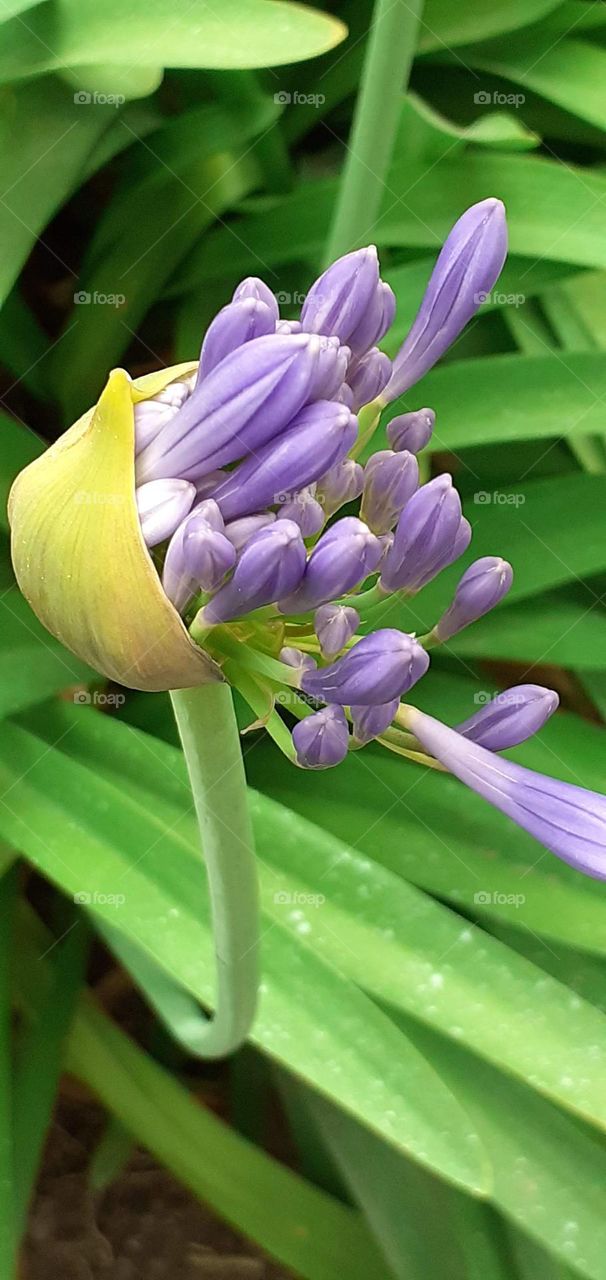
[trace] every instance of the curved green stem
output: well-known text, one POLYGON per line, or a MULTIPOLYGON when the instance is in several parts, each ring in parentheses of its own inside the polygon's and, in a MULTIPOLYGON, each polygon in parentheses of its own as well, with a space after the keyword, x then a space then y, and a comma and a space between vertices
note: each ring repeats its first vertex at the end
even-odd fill
POLYGON ((201 1057, 216 1058, 232 1053, 247 1037, 255 1016, 258 988, 258 892, 253 837, 247 802, 246 783, 237 724, 229 684, 216 682, 190 689, 171 691, 171 699, 189 775, 207 871, 213 916, 217 973, 216 1011, 213 1018, 201 1025, 199 1034, 189 1040, 191 1050, 201 1057))
POLYGON ((326 249, 326 264, 355 247, 360 239, 370 233, 379 213, 397 130, 399 114, 414 54, 423 0, 376 0, 374 9, 346 161, 332 226, 326 249))

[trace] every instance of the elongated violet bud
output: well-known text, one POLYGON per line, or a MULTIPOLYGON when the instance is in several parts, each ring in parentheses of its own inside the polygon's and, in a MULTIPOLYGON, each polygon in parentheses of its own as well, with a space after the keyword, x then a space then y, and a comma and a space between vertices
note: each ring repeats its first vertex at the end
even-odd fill
POLYGON ((201 350, 198 377, 198 383, 205 377, 228 355, 234 350, 252 339, 272 334, 275 330, 275 315, 267 304, 252 297, 247 297, 231 303, 222 309, 213 320, 206 333, 201 350))
POLYGON ((462 576, 457 587, 452 603, 432 631, 432 638, 437 642, 444 642, 478 619, 497 605, 509 591, 513 580, 513 569, 508 562, 498 557, 482 557, 468 568, 462 576))
POLYGON ((278 302, 274 294, 261 278, 253 277, 247 277, 235 289, 232 299, 233 303, 250 298, 262 302, 271 310, 276 323, 279 319, 279 307, 278 302))
POLYGON ((280 518, 292 519, 299 525, 303 538, 310 538, 320 531, 324 524, 326 517, 323 509, 314 496, 315 484, 294 494, 291 499, 283 504, 279 509, 280 518))
POLYGON ((272 524, 263 528, 248 541, 240 555, 232 577, 203 609, 201 621, 210 625, 234 619, 281 598, 284 593, 295 590, 305 571, 306 551, 299 527, 291 520, 277 520, 272 524))
POLYGON ((515 686, 500 693, 467 720, 456 727, 456 732, 490 751, 501 751, 518 745, 537 733, 559 705, 559 697, 555 691, 536 685, 529 684, 515 686))
POLYGON ((195 486, 186 481, 177 479, 167 479, 150 482, 139 487, 136 491, 137 507, 143 536, 147 545, 153 547, 171 536, 192 507, 196 494, 195 486))
POLYGON ((257 450, 281 432, 307 402, 320 398, 331 371, 341 373, 347 361, 336 344, 315 335, 272 335, 251 340, 230 353, 202 382, 161 432, 139 455, 137 461, 137 482, 173 475, 195 480, 209 471, 257 450))
POLYGON ((241 551, 251 537, 261 529, 275 522, 277 516, 272 512, 264 512, 245 517, 226 524, 224 529, 225 535, 232 544, 237 552, 241 551))
POLYGON ((168 547, 163 568, 162 581, 166 593, 177 609, 182 610, 197 590, 211 591, 216 589, 236 563, 236 551, 224 534, 222 519, 216 505, 210 500, 193 510, 173 536, 168 547))
POLYGON ((352 719, 354 741, 358 744, 364 744, 381 735, 392 724, 400 704, 399 697, 386 703, 374 706, 351 706, 350 711, 352 719))
MULTIPOLYGON (((372 303, 380 283, 378 255, 375 246, 369 246, 348 254, 335 261, 312 285, 305 300, 301 313, 302 330, 312 333, 337 336, 341 343, 348 344, 350 335, 356 331, 372 303)), ((367 346, 375 342, 373 337, 367 346)))
POLYGON ((344 712, 340 706, 332 705, 304 718, 293 728, 292 737, 298 763, 301 767, 311 769, 321 769, 333 767, 341 763, 347 754, 349 741, 349 731, 344 712))
POLYGON ((418 488, 419 472, 416 457, 407 451, 401 452, 386 450, 375 453, 366 465, 364 475, 364 485, 360 513, 361 517, 376 534, 388 533, 397 522, 408 501, 418 488))
POLYGON ((394 400, 419 381, 453 343, 481 304, 499 276, 507 253, 507 232, 504 206, 500 200, 490 198, 470 207, 454 225, 439 255, 419 311, 408 335, 394 360, 392 376, 383 395, 386 404, 394 400))
POLYGON ((392 324, 395 315, 396 305, 395 295, 389 285, 384 282, 380 281, 372 300, 361 319, 357 327, 348 340, 348 344, 355 356, 368 351, 380 341, 392 324))
POLYGON ((364 523, 356 517, 344 517, 322 535, 311 554, 304 575, 296 592, 280 600, 280 611, 284 613, 304 613, 326 602, 334 600, 351 590, 376 569, 382 554, 381 544, 364 523))
POLYGON ((320 502, 327 516, 334 514, 340 507, 360 496, 362 492, 364 480, 364 470, 362 466, 349 458, 332 468, 319 479, 317 489, 317 498, 320 502))
POLYGON ((360 623, 360 617, 354 607, 326 603, 317 609, 314 616, 314 631, 320 643, 322 655, 326 658, 333 658, 343 649, 349 640, 355 633, 360 623))
POLYGON ((345 457, 357 436, 357 420, 344 405, 337 402, 319 401, 305 407, 294 419, 287 430, 276 439, 256 450, 254 455, 242 462, 213 493, 226 520, 232 520, 285 501, 285 494, 293 494, 317 478, 328 468, 345 457))
POLYGON ((373 348, 366 355, 356 362, 353 368, 348 370, 348 384, 352 393, 352 404, 357 409, 373 401, 385 387, 391 374, 391 363, 388 357, 377 349, 373 348))
POLYGON ((425 749, 464 783, 505 814, 552 852, 577 869, 595 878, 606 879, 606 796, 542 775, 494 754, 415 708, 406 708, 407 726, 425 749))
POLYGON ((406 692, 426 673, 429 663, 428 654, 412 636, 394 629, 382 629, 364 637, 334 663, 327 667, 303 675, 300 686, 303 691, 326 702, 336 702, 342 705, 381 705, 400 697, 406 692))
POLYGON ((389 422, 386 431, 388 441, 392 449, 396 451, 406 450, 412 453, 417 454, 427 446, 432 435, 435 423, 435 412, 427 407, 416 411, 397 416, 389 422))
POLYGON ((469 527, 461 529, 462 520, 460 498, 452 483, 452 478, 445 473, 420 488, 411 498, 398 522, 393 543, 384 560, 380 585, 388 592, 404 590, 410 593, 416 592, 462 552, 469 527))

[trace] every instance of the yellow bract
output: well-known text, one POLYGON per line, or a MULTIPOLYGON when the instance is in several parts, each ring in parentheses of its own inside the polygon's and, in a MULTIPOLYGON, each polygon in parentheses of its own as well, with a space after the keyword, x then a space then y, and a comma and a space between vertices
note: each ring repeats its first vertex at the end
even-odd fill
POLYGON ((113 370, 96 406, 75 423, 48 451, 23 470, 14 482, 9 501, 13 564, 20 589, 46 628, 65 645, 103 675, 129 687, 152 691, 192 687, 221 677, 219 669, 190 638, 180 618, 164 592, 141 533, 135 496, 134 404, 154 395, 169 383, 192 372, 196 366, 188 363, 132 380, 124 370, 113 370))

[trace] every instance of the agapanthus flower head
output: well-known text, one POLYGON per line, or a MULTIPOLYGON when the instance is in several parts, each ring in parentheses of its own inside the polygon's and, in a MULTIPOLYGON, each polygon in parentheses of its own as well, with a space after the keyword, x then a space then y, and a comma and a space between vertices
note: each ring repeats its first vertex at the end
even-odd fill
POLYGON ((423 640, 389 626, 393 593, 415 594, 466 550, 472 534, 450 475, 439 475, 418 489, 417 453, 429 442, 435 414, 427 408, 393 418, 386 433, 391 447, 372 454, 371 441, 382 405, 412 386, 456 338, 498 276, 506 244, 501 202, 489 199, 467 211, 453 229, 438 260, 418 315, 392 366, 377 346, 393 319, 395 299, 380 275, 376 249, 360 249, 334 263, 310 289, 299 320, 281 320, 277 299, 265 283, 253 277, 243 281, 206 331, 200 361, 131 380, 124 371, 113 371, 96 407, 17 478, 11 497, 12 551, 18 583, 49 630, 105 676, 140 689, 178 689, 228 677, 292 760, 307 768, 331 767, 373 739, 405 755, 432 756, 572 864, 594 875, 606 875, 606 798, 536 775, 493 754, 535 733, 558 705, 555 693, 528 684, 505 692, 453 731, 401 701, 428 671, 430 645, 449 638, 497 604, 511 584, 512 568, 499 557, 484 557, 464 572, 448 610, 423 640), (275 720, 294 711, 297 720, 291 736, 275 720), (363 495, 361 504, 341 519, 334 515, 363 495))

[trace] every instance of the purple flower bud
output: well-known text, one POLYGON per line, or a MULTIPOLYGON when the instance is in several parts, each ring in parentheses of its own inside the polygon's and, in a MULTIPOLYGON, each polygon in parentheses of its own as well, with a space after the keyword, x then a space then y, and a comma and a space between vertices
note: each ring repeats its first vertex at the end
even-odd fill
POLYGON ((389 422, 386 433, 390 446, 397 451, 406 450, 412 453, 417 454, 426 447, 432 435, 435 423, 435 412, 427 407, 419 410, 397 416, 389 422))
POLYGON ((540 686, 530 684, 513 687, 500 693, 490 702, 482 706, 478 712, 456 727, 456 732, 486 749, 492 751, 501 751, 519 745, 540 730, 559 705, 559 698, 556 692, 540 686))
POLYGON ((305 571, 306 552, 299 528, 293 521, 277 520, 272 524, 263 528, 247 542, 239 557, 232 577, 218 592, 202 611, 202 621, 211 625, 237 618, 281 598, 283 594, 295 591, 305 571))
POLYGON ((276 333, 297 334, 302 331, 302 327, 300 321, 296 320, 280 320, 276 326, 276 333))
POLYGON ((353 398, 353 403, 357 409, 372 402, 386 386, 391 374, 391 360, 374 346, 365 356, 355 362, 354 366, 348 370, 347 379, 353 398))
POLYGON ((248 277, 239 284, 234 292, 232 301, 237 302, 243 299, 250 298, 262 302, 271 310, 276 322, 279 320, 279 307, 276 297, 266 284, 260 278, 254 277, 248 277))
POLYGON ((194 486, 188 482, 177 479, 167 479, 150 482, 139 487, 136 491, 137 506, 143 537, 150 548, 170 537, 190 510, 196 495, 194 486))
POLYGON ((304 674, 301 680, 301 690, 326 702, 352 706, 381 705, 398 698, 407 691, 426 673, 429 663, 428 654, 412 636, 394 629, 384 629, 365 636, 332 665, 304 674))
POLYGON ((354 706, 350 707, 353 726, 353 736, 356 743, 364 744, 381 735, 391 724, 394 719, 400 705, 399 697, 381 705, 371 706, 354 706))
POLYGON ((176 531, 168 547, 164 563, 162 578, 164 590, 177 609, 181 610, 198 589, 209 591, 215 590, 234 566, 237 553, 222 531, 222 521, 215 503, 208 501, 195 508, 176 531))
POLYGON ((340 764, 347 754, 349 741, 349 733, 347 721, 341 707, 333 705, 307 716, 296 725, 292 733, 292 739, 296 752, 297 762, 302 768, 319 769, 332 767, 340 764))
POLYGON ((397 452, 387 450, 374 453, 365 467, 364 484, 360 514, 362 518, 377 535, 389 532, 397 522, 406 504, 418 488, 419 473, 416 457, 408 452, 397 452))
POLYGON ((280 649, 279 660, 297 671, 302 671, 316 669, 317 663, 311 654, 307 654, 294 647, 287 646, 280 649))
POLYGON ((356 355, 367 351, 380 341, 390 327, 394 319, 396 307, 395 295, 389 285, 381 281, 376 290, 372 301, 366 310, 357 327, 348 340, 348 344, 356 355))
POLYGON ((229 474, 227 470, 217 469, 207 473, 196 481, 196 489, 197 495, 200 500, 209 498, 212 493, 223 481, 229 474))
POLYGON ((576 868, 595 878, 606 879, 606 796, 542 775, 496 755, 414 708, 407 708, 408 726, 424 748, 464 783, 508 816, 552 852, 576 868))
POLYGON ((458 556, 457 545, 461 546, 468 534, 469 527, 462 526, 460 497, 453 487, 451 475, 444 474, 424 485, 412 496, 399 520, 392 545, 384 561, 380 585, 388 592, 402 590, 415 593, 458 556))
POLYGON ((314 617, 314 631, 320 643, 322 653, 324 657, 329 658, 335 657, 345 646, 349 640, 355 633, 360 623, 360 617, 355 608, 327 603, 316 610, 314 617))
POLYGON ((251 340, 230 353, 202 382, 160 433, 139 455, 137 463, 138 481, 175 475, 194 480, 209 471, 257 450, 281 432, 305 404, 321 397, 331 374, 340 373, 348 357, 329 339, 307 334, 290 336, 273 334, 251 340))
POLYGON ((250 296, 229 304, 220 311, 209 326, 202 345, 198 374, 198 383, 204 378, 230 353, 250 340, 271 334, 275 331, 275 315, 267 304, 250 296))
MULTIPOLYGON (((380 285, 378 256, 374 245, 354 251, 338 259, 315 281, 308 293, 301 312, 302 330, 312 333, 337 336, 341 343, 349 343, 349 337, 358 328, 373 300, 380 285)), ((368 346, 376 340, 372 338, 368 346)))
POLYGON ((279 510, 279 518, 287 518, 295 521, 298 525, 304 538, 311 538, 320 531, 324 524, 326 519, 324 511, 316 499, 312 491, 316 486, 309 487, 293 495, 292 499, 283 504, 279 510))
POLYGON ((437 641, 444 642, 478 619, 497 605, 509 591, 513 580, 513 569, 507 561, 497 557, 483 557, 471 565, 462 576, 457 587, 452 603, 433 630, 433 635, 437 641))
POLYGON ((134 406, 135 444, 135 450, 137 454, 158 435, 162 429, 174 416, 179 408, 188 399, 192 389, 188 382, 181 381, 170 384, 155 396, 150 399, 140 402, 134 406))
POLYGON ((339 521, 322 535, 311 554, 303 577, 295 593, 279 600, 279 608, 282 613, 304 613, 351 590, 366 578, 378 565, 382 552, 381 544, 364 523, 356 517, 346 517, 339 521))
POLYGON ((342 403, 347 405, 352 411, 355 401, 354 396, 350 386, 345 381, 340 388, 336 398, 342 403))
MULTIPOLYGON (((337 336, 324 337, 318 357, 313 389, 313 394, 310 394, 309 399, 338 400, 342 388, 351 354, 349 347, 340 345, 337 336)), ((301 337, 305 336, 302 332, 301 337)))
POLYGON ((260 448, 250 457, 240 464, 214 492, 213 496, 220 506, 225 519, 230 520, 261 510, 284 500, 281 496, 286 492, 293 494, 313 481, 329 467, 344 458, 357 436, 357 420, 344 405, 337 402, 320 401, 306 407, 294 418, 287 431, 260 448))
POLYGON ((358 497, 362 492, 364 480, 364 471, 361 465, 348 458, 329 470, 318 482, 317 496, 327 516, 333 514, 342 506, 358 497))
POLYGON ((236 520, 225 525, 225 535, 233 545, 236 551, 240 552, 253 535, 263 528, 275 522, 277 516, 272 512, 263 512, 236 520))
POLYGON ((440 253, 416 318, 393 364, 393 375, 382 397, 386 403, 394 400, 416 383, 436 362, 453 343, 481 304, 499 276, 507 253, 507 232, 504 206, 498 199, 487 199, 468 208, 453 227, 440 253))
POLYGON ((454 543, 452 557, 447 563, 449 564, 455 562, 467 549, 471 541, 472 531, 469 521, 463 516, 460 521, 454 543))

